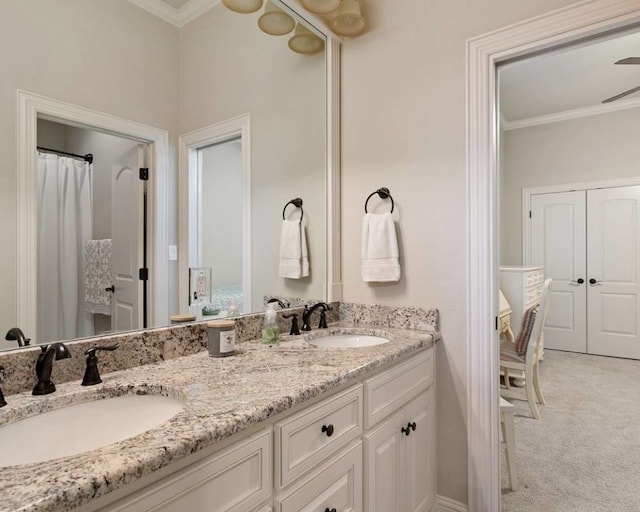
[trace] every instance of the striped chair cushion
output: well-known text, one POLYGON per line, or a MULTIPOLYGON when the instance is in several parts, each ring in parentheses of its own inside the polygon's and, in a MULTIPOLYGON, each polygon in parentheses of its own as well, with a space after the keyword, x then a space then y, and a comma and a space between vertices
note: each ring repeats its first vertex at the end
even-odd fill
POLYGON ((515 343, 515 349, 518 354, 522 356, 526 355, 528 345, 535 320, 540 305, 536 304, 528 309, 524 313, 520 330, 515 343))
POLYGON ((518 354, 514 345, 510 343, 506 343, 501 345, 500 352, 500 361, 507 361, 521 363, 525 363, 525 356, 518 354))

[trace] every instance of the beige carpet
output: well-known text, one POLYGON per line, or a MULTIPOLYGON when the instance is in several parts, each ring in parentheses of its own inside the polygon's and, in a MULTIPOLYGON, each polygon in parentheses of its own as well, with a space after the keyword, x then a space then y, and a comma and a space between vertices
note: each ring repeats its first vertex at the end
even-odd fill
POLYGON ((502 475, 502 512, 509 512, 595 512, 604 511, 613 512, 640 511, 640 361, 619 359, 545 350, 545 358, 541 365, 541 382, 547 405, 540 407, 541 421, 532 418, 523 389, 513 388, 509 391, 502 389, 502 395, 515 405, 515 428, 517 469, 520 487, 514 492, 509 489, 503 448, 501 453, 502 475))

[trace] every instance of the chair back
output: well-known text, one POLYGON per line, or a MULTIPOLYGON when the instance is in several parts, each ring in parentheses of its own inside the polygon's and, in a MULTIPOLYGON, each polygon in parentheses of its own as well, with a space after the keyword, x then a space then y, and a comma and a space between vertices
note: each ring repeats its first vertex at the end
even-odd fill
POLYGON ((552 279, 546 279, 543 285, 538 313, 536 315, 529 339, 526 354, 526 364, 528 365, 530 360, 533 365, 534 358, 538 357, 542 339, 542 333, 549 307, 552 284, 552 279))

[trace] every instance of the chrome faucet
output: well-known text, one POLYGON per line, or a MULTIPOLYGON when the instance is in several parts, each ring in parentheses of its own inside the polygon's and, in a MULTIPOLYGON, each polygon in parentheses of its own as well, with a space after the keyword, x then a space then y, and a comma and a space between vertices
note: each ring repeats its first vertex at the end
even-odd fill
POLYGON ((332 309, 326 302, 320 302, 310 307, 305 304, 304 309, 302 316, 303 323, 302 330, 305 331, 311 331, 310 320, 311 316, 314 311, 319 308, 322 308, 320 315, 320 320, 318 328, 327 328, 326 317, 326 311, 332 309))
POLYGON ((41 347, 41 352, 38 357, 36 364, 36 373, 38 380, 32 392, 33 395, 43 395, 53 393, 56 389, 54 384, 51 380, 51 376, 54 360, 66 359, 72 357, 66 346, 59 341, 48 346, 45 345, 41 347))
POLYGON ((7 332, 5 336, 5 340, 10 341, 17 341, 19 347, 29 346, 30 339, 25 336, 21 329, 17 327, 13 327, 7 332))

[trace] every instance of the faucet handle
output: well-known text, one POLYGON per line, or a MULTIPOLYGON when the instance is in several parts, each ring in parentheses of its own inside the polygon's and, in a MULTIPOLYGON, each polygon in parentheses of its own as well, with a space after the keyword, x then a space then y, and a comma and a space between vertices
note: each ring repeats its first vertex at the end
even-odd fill
POLYGON ((94 356, 97 351, 112 351, 116 350, 119 346, 118 342, 116 344, 108 346, 100 346, 92 347, 88 349, 85 351, 85 355, 90 356, 94 356))
POLYGON ((289 334, 292 335, 301 335, 298 323, 298 315, 297 313, 293 313, 291 314, 282 314, 283 318, 292 318, 291 329, 289 334))
MULTIPOLYGON (((0 408, 6 406, 7 404, 2 391, 0 388, 0 408)), ((5 370, 3 366, 0 366, 0 383, 3 383, 5 379, 5 370)))
POLYGON ((114 351, 120 346, 117 343, 109 346, 98 346, 89 348, 85 351, 85 355, 87 355, 85 373, 81 385, 86 386, 96 385, 102 382, 97 366, 98 360, 96 353, 99 351, 114 351))

